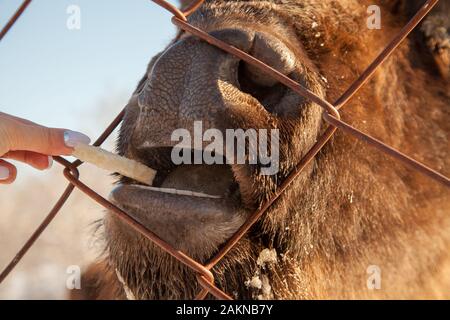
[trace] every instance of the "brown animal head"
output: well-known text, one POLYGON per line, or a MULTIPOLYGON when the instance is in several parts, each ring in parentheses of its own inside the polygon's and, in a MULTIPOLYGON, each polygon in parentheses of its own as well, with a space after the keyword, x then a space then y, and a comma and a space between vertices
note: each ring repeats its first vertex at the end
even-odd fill
MULTIPOLYGON (((146 74, 127 107, 118 145, 119 152, 159 170, 153 186, 204 193, 218 198, 171 194, 153 190, 124 179, 112 193, 111 199, 136 219, 169 243, 201 262, 207 261, 262 203, 267 200, 323 132, 322 109, 281 85, 263 73, 232 56, 182 31, 168 47, 151 61, 146 74), (262 175, 263 164, 174 165, 171 156, 177 142, 172 141, 174 129, 183 129, 194 137, 194 123, 202 121, 203 130, 216 129, 225 136, 226 129, 279 129, 279 160, 276 175, 262 175)), ((410 278, 419 279, 426 276, 427 257, 443 254, 449 235, 436 226, 437 219, 445 226, 443 192, 440 187, 392 162, 350 137, 338 133, 280 199, 213 271, 219 287, 238 298, 287 298, 368 295, 365 279, 367 266, 377 264, 386 270, 400 258, 405 263, 395 272, 412 271, 411 277, 398 279, 390 273, 392 291, 399 290, 410 278), (428 242, 427 255, 408 256, 409 249, 417 245, 422 251, 428 242), (413 233, 407 233, 413 226, 418 226, 413 233)), ((382 0, 383 26, 381 30, 368 30, 367 25, 367 8, 374 1, 318 1, 314 0, 282 1, 217 1, 210 0, 188 19, 190 23, 269 64, 328 101, 334 101, 364 69, 408 19, 382 0)), ((438 78, 431 60, 405 44, 367 86, 347 105, 343 116, 345 120, 441 170, 446 168, 445 144, 448 132, 448 85, 438 78)), ((107 216, 105 223, 109 265, 120 274, 130 291, 138 298, 193 298, 199 290, 194 273, 112 216, 107 216)), ((210 143, 202 143, 199 149, 203 149, 210 143)))

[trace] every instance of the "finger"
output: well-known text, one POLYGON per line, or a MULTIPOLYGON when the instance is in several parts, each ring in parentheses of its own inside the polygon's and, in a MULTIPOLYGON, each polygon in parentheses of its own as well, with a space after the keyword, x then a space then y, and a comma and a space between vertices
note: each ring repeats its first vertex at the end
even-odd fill
POLYGON ((3 158, 11 159, 19 161, 27 164, 39 170, 43 170, 50 169, 53 163, 53 157, 29 151, 12 151, 3 156, 3 158))
POLYGON ((37 125, 37 124, 31 121, 24 119, 8 114, 1 112, 0 111, 0 116, 1 118, 5 118, 11 121, 11 120, 14 121, 25 124, 37 125))
POLYGON ((17 174, 17 170, 15 166, 10 163, 0 159, 0 184, 10 184, 14 182, 16 178, 17 174))
POLYGON ((79 142, 86 143, 90 143, 90 139, 86 135, 73 131, 62 129, 53 129, 37 125, 23 124, 21 123, 11 128, 12 133, 11 151, 19 151, 21 150, 34 152, 47 155, 68 155, 72 154, 74 145, 79 142))

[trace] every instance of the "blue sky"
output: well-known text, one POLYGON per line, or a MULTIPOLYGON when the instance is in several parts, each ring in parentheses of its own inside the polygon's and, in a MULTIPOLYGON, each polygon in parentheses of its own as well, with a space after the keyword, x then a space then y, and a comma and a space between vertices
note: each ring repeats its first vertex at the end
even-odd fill
MULTIPOLYGON (((175 33, 175 29, 170 22, 170 15, 148 0, 34 0, 22 17, 0 44, 0 110, 49 126, 66 127, 77 130, 86 130, 86 122, 82 119, 87 117, 91 120, 99 115, 98 106, 107 100, 111 107, 101 116, 112 119, 115 113, 124 105, 143 73, 150 58, 167 44, 175 33), (81 30, 70 30, 65 26, 69 15, 66 11, 70 5, 77 5, 81 10, 81 30)), ((2 27, 20 4, 21 0, 0 1, 0 24, 2 27)), ((99 128, 87 131, 92 134, 100 132, 99 128)), ((95 121, 88 121, 91 125, 95 125, 95 121)))

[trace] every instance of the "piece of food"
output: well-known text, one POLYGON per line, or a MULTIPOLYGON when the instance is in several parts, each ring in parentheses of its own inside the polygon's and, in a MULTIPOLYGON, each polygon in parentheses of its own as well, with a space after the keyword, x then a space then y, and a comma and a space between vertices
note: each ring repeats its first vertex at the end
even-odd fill
POLYGON ((185 196, 190 196, 217 199, 221 198, 220 196, 210 195, 204 193, 185 190, 181 190, 170 188, 162 188, 152 187, 152 184, 157 172, 154 170, 138 162, 107 151, 99 147, 96 147, 79 143, 74 148, 73 156, 84 162, 90 163, 100 168, 111 172, 115 172, 147 185, 146 189, 148 190, 185 196))
POLYGON ((138 162, 107 151, 99 147, 96 147, 84 144, 77 144, 72 155, 84 162, 88 162, 98 167, 111 172, 116 172, 122 175, 151 186, 156 175, 156 171, 138 162))

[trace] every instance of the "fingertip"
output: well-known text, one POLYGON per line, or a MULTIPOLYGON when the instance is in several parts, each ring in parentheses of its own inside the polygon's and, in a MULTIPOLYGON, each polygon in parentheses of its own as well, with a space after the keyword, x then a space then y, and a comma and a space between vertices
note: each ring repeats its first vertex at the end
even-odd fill
POLYGON ((13 183, 16 179, 17 175, 17 170, 15 166, 5 161, 0 161, 0 184, 9 184, 13 183))
POLYGON ((51 132, 52 140, 52 147, 53 145, 52 152, 48 154, 54 156, 60 155, 65 156, 69 156, 74 152, 73 147, 71 147, 66 143, 67 129, 50 129, 52 133, 51 132))
POLYGON ((0 180, 5 180, 9 179, 10 175, 10 171, 7 167, 3 166, 0 165, 0 180))
POLYGON ((51 156, 42 155, 40 154, 28 153, 27 156, 26 163, 27 163, 36 169, 44 171, 44 170, 48 170, 52 167, 53 163, 53 157, 51 156))
POLYGON ((38 153, 29 151, 14 151, 6 154, 3 158, 16 160, 27 164, 38 170, 47 170, 51 168, 53 164, 53 157, 38 153))
POLYGON ((74 148, 76 145, 80 143, 85 144, 90 144, 91 141, 89 137, 83 133, 77 132, 70 130, 65 130, 64 135, 64 142, 66 146, 70 148, 74 148))
MULTIPOLYGON (((46 144, 47 144, 46 148, 44 147, 45 152, 37 150, 33 151, 43 154, 46 154, 52 156, 60 156, 58 155, 68 156, 72 155, 74 146, 78 143, 89 143, 90 139, 86 135, 73 131, 66 129, 44 128, 46 132, 45 134, 48 138, 46 144)), ((47 169, 49 162, 46 158, 46 166, 42 169, 47 169)))
POLYGON ((85 144, 90 144, 91 140, 88 136, 82 133, 66 129, 55 129, 58 130, 58 149, 53 152, 52 155, 58 155, 69 156, 73 154, 75 146, 80 143, 85 144))

